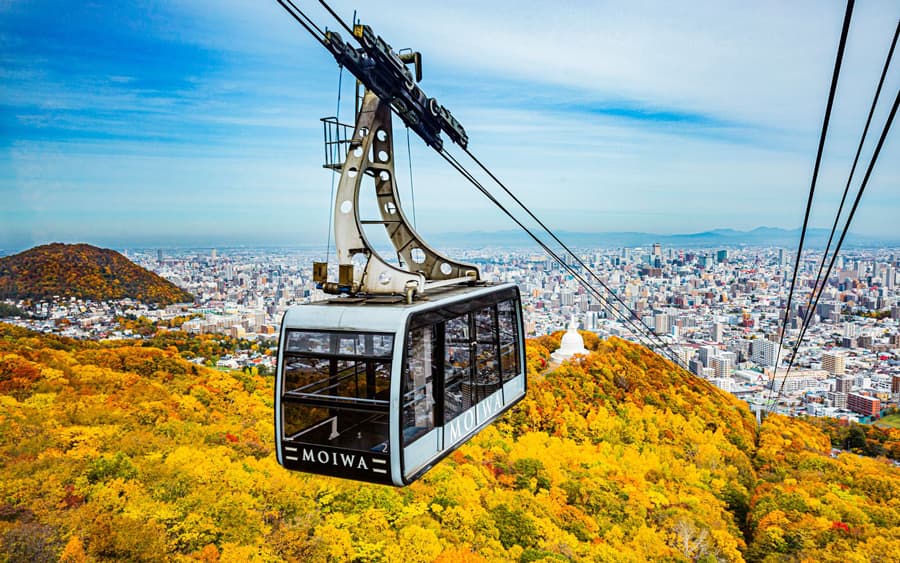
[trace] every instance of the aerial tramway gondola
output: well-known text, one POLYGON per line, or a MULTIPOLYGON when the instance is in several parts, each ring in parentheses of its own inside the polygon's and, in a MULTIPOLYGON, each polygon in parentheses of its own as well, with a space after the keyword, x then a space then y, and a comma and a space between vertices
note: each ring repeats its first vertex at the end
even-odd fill
POLYGON ((429 301, 387 304, 372 298, 355 303, 323 302, 293 307, 284 316, 280 350, 276 400, 277 459, 285 468, 398 486, 409 484, 523 397, 525 381, 519 292, 514 284, 449 288, 429 301))
POLYGON ((524 397, 526 389, 521 301, 517 285, 484 282, 477 266, 455 261, 430 248, 412 228, 401 208, 395 185, 391 109, 431 147, 442 147, 441 131, 462 147, 468 142, 464 129, 442 105, 424 95, 416 83, 421 71, 418 52, 402 58, 367 26, 358 25, 351 31, 361 47, 353 48, 334 32, 326 32, 323 42, 340 64, 352 72, 365 88, 354 126, 343 125, 334 118, 325 118, 326 167, 341 171, 335 202, 334 229, 339 281, 328 281, 328 263, 314 264, 316 285, 334 298, 289 308, 282 319, 275 393, 276 450, 279 463, 289 469, 398 486, 408 485, 524 397), (385 261, 366 239, 364 224, 382 224, 397 252, 398 265, 385 261), (362 179, 374 180, 380 220, 362 220, 358 214, 362 179), (416 64, 416 77, 405 65, 416 64))

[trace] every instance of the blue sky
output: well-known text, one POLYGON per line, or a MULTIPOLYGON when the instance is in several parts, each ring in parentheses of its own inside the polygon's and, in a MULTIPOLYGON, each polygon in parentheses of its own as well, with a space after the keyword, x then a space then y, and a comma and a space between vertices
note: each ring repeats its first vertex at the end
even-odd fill
MULTIPOLYGON (((412 47, 425 54, 423 89, 450 109, 469 132, 471 147, 552 227, 559 230, 682 233, 718 228, 800 227, 844 9, 842 2, 462 2, 332 3, 347 20, 357 7, 361 18, 397 48, 412 47)), ((4 0, 0 10, 0 248, 18 249, 50 241, 83 241, 108 246, 272 244, 297 245, 325 243, 332 175, 321 167, 321 117, 335 114, 339 71, 331 56, 273 1, 59 2, 4 0)), ((813 216, 813 225, 829 227, 900 10, 897 1, 859 1, 855 10, 813 216)), ((415 137, 412 148, 417 224, 423 233, 508 230, 514 226, 415 137)), ((900 141, 895 131, 887 143, 856 218, 854 232, 895 237, 900 234, 900 141)), ((875 121, 878 131, 900 82, 897 53, 875 121)), ((396 122, 398 175, 404 195, 409 191, 405 134, 396 122)), ((352 81, 345 75, 341 114, 346 120, 352 112, 352 81)), ((298 2, 322 25, 334 25, 316 2, 298 2)))

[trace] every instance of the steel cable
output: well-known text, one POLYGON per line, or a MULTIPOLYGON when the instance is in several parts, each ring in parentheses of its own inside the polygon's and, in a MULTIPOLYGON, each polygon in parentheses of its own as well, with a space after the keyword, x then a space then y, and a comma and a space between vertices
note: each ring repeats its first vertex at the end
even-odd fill
MULTIPOLYGON (((898 90, 893 105, 867 169, 863 180, 845 224, 827 269, 825 279, 829 277, 845 237, 849 230, 850 224, 852 220, 879 155, 885 139, 890 129, 900 101, 900 90, 898 90)), ((796 353, 792 357, 788 367, 788 374, 792 366, 796 353)), ((779 398, 781 394, 781 390, 779 390, 779 398)), ((783 389, 784 383, 781 384, 783 389)))
POLYGON ((817 151, 800 238, 796 257, 783 321, 773 369, 772 385, 769 390, 767 402, 771 399, 776 379, 779 362, 788 320, 791 314, 791 304, 797 278, 815 190, 834 99, 840 72, 854 5, 854 0, 848 0, 839 44, 834 66, 832 79, 817 151))
MULTIPOLYGON (((896 29, 885 62, 858 146, 848 177, 827 244, 820 263, 818 272, 807 302, 806 311, 797 342, 784 377, 785 381, 790 374, 797 352, 810 325, 813 312, 817 307, 823 290, 829 279, 831 266, 823 279, 822 274, 837 227, 849 190, 869 129, 891 61, 900 32, 900 20, 896 29)), ((836 249, 831 261, 832 264, 835 260, 837 255, 836 249)), ((849 229, 849 218, 844 228, 849 229)), ((780 390, 776 401, 781 397, 780 390)))

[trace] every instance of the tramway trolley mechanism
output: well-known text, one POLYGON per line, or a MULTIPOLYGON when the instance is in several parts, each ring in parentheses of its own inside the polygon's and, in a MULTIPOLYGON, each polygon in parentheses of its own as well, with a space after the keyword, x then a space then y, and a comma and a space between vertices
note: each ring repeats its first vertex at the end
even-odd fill
POLYGON ((416 82, 421 72, 419 53, 401 57, 367 26, 356 25, 352 33, 360 48, 351 47, 337 32, 327 31, 323 42, 339 63, 355 75, 365 90, 353 128, 326 117, 326 167, 341 171, 335 202, 334 228, 339 280, 329 282, 326 263, 314 264, 316 286, 335 298, 292 307, 283 316, 279 344, 275 396, 276 443, 278 463, 289 469, 404 487, 413 481, 524 397, 526 391, 522 313, 517 285, 484 283, 476 266, 449 259, 426 244, 414 230, 402 211, 395 184, 391 109, 432 148, 442 148, 441 131, 462 147, 469 141, 462 127, 444 107, 424 94, 416 82), (399 267, 385 261, 368 242, 362 225, 382 223, 397 253, 399 267), (363 177, 374 180, 380 220, 362 221, 357 210, 363 177), (407 67, 407 63, 416 64, 416 78, 407 67), (354 256, 361 267, 354 268, 354 256))

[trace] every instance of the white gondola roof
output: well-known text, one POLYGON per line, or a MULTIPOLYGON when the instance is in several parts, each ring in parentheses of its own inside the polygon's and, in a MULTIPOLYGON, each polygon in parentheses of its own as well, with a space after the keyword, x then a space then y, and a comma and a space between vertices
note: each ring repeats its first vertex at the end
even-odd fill
POLYGON ((450 303, 463 301, 492 293, 498 290, 516 287, 511 283, 451 287, 429 293, 426 299, 418 300, 411 304, 406 304, 404 300, 397 303, 385 303, 380 300, 354 300, 340 298, 294 306, 286 311, 283 321, 283 328, 299 328, 317 330, 337 330, 379 332, 395 332, 405 324, 405 320, 410 314, 450 303))

